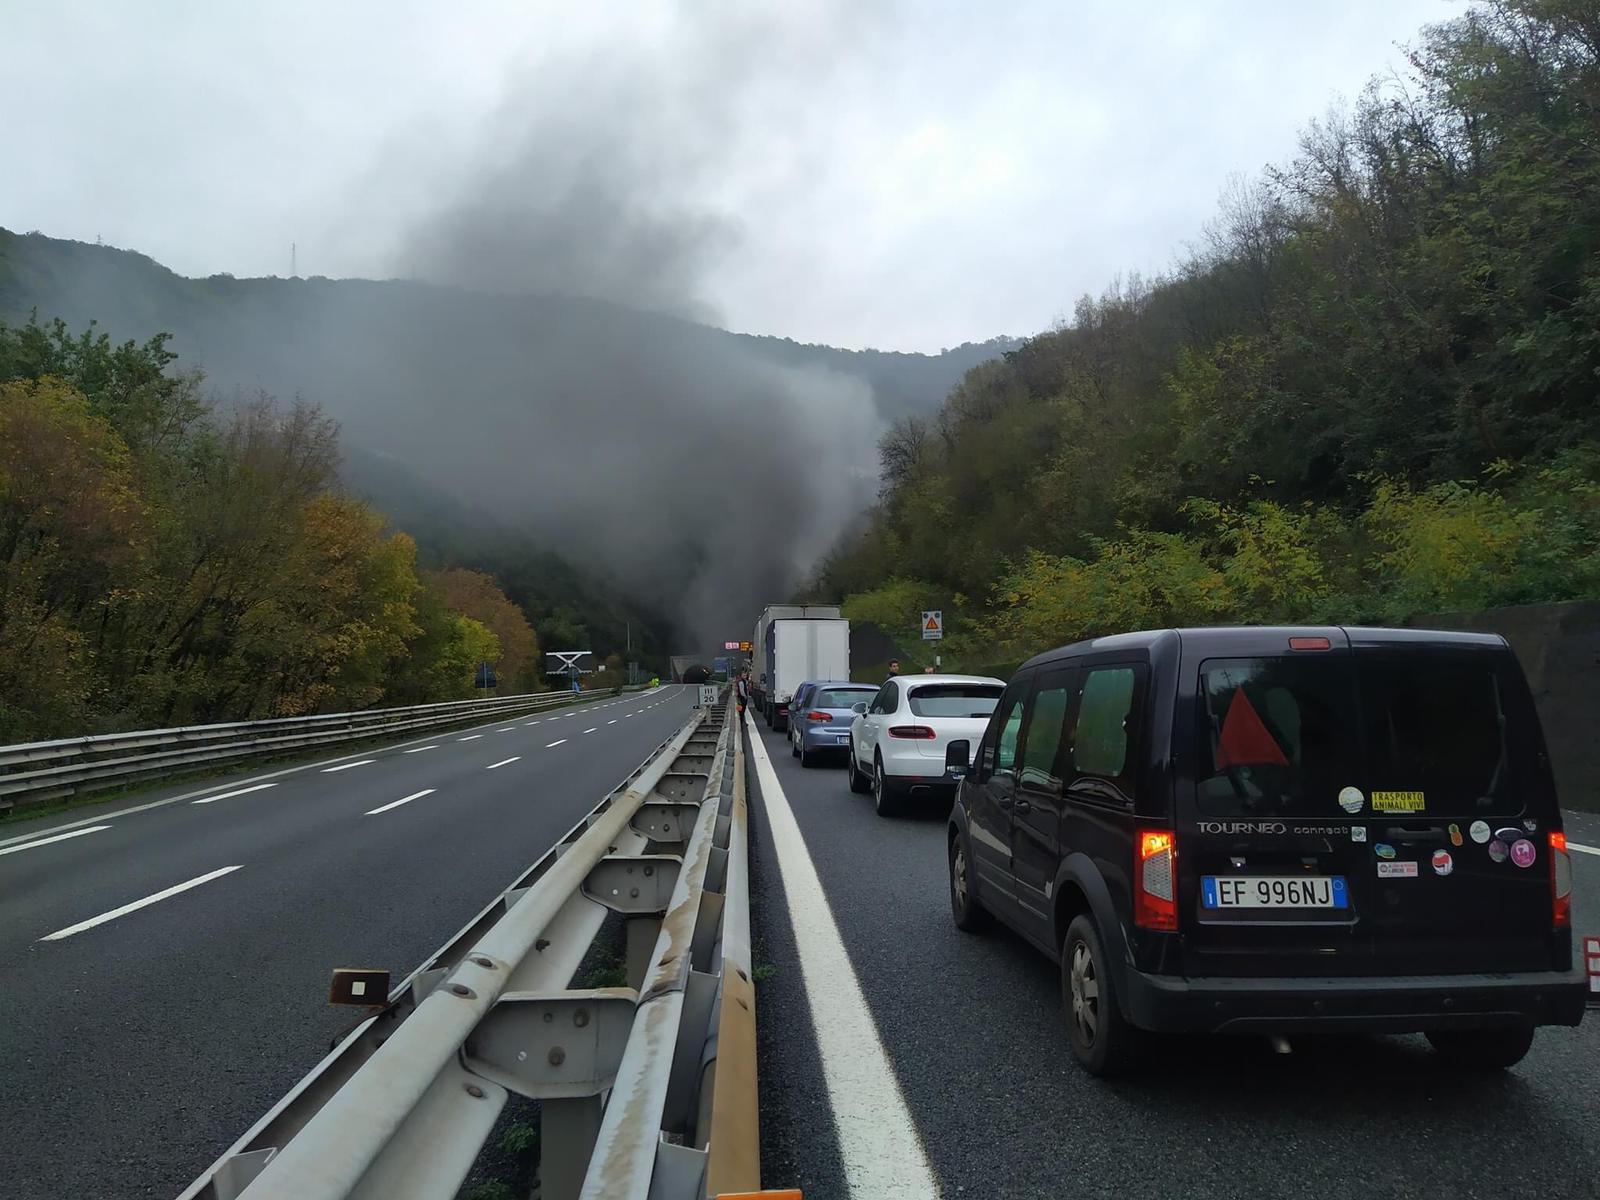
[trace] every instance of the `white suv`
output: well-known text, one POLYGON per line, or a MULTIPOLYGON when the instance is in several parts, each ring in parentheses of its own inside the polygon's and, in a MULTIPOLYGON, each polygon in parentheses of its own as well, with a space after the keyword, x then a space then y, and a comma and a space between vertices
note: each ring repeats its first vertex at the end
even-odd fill
POLYGON ((858 704, 851 728, 848 758, 849 783, 853 792, 873 792, 877 812, 884 816, 894 815, 905 797, 940 794, 952 797, 960 777, 946 773, 946 750, 952 741, 965 740, 975 748, 1006 685, 997 678, 960 675, 927 674, 895 677, 884 683, 870 704, 858 704))

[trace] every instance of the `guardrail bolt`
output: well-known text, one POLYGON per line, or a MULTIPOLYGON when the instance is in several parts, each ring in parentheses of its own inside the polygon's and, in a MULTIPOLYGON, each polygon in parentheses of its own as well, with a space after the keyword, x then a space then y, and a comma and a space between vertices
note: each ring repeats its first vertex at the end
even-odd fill
POLYGON ((493 969, 495 964, 488 958, 481 955, 470 957, 469 961, 480 967, 488 969, 493 969))
POLYGON ((565 1052, 560 1046, 551 1048, 548 1055, 548 1061, 551 1066, 561 1066, 565 1059, 565 1052))
POLYGON ((653 876, 654 870, 653 866, 646 865, 643 869, 643 874, 647 877, 653 876))
POLYGON ((638 898, 640 895, 640 890, 636 887, 631 889, 630 890, 630 898, 638 898))
POLYGON ((543 1014, 543 1021, 548 1024, 553 1022, 553 1017, 554 1015, 552 1011, 545 1011, 543 1014))
POLYGON ((465 985, 460 983, 454 983, 449 986, 449 991, 456 996, 470 998, 474 996, 473 991, 465 985))
POLYGON ((465 1087, 466 1092, 474 1098, 480 1099, 484 1098, 485 1094, 483 1090, 476 1084, 467 1084, 465 1087))
POLYGON ((585 1028, 589 1022, 589 1015, 586 1009, 578 1008, 574 1015, 574 1023, 577 1028, 585 1028))

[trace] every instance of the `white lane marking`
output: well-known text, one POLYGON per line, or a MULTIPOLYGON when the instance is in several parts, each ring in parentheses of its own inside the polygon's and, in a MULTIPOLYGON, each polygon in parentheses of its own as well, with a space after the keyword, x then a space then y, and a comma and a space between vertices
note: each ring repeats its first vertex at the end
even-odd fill
POLYGON ((565 743, 568 740, 564 738, 547 744, 546 748, 553 748, 565 743))
POLYGON ((496 732, 510 732, 514 731, 515 725, 510 727, 504 727, 496 730, 496 732))
POLYGON ((465 742, 473 740, 477 740, 483 736, 482 734, 475 734, 457 739, 460 742, 465 742))
POLYGON ((45 941, 61 940, 131 913, 240 869, 242 864, 222 868, 168 888, 154 894, 47 935, 38 940, 45 941))
POLYGON ((216 795, 201 798, 190 802, 197 805, 207 804, 255 792, 276 786, 274 783, 263 783, 252 786, 233 790, 216 795))
POLYGON ((607 725, 614 725, 617 723, 617 719, 608 720, 607 725))
POLYGON ((438 744, 433 744, 405 750, 401 753, 410 754, 431 750, 438 748, 438 744))
POLYGON ((582 730, 583 734, 589 734, 597 731, 597 727, 592 727, 583 731, 582 730))
POLYGON ((1588 846, 1583 844, 1568 842, 1568 849, 1573 850, 1592 855, 1600 856, 1600 848, 1588 846))
POLYGON ((398 800, 388 803, 367 811, 362 815, 376 815, 390 810, 415 800, 434 793, 435 789, 422 790, 398 800))
POLYGON ((322 773, 330 773, 342 771, 370 764, 378 760, 373 759, 368 759, 324 768, 322 773))
POLYGON ((541 722, 539 720, 536 720, 525 723, 523 727, 528 728, 535 726, 541 722))
POLYGON ((499 768, 519 760, 521 756, 514 756, 489 765, 485 769, 490 770, 499 768))
POLYGON ((0 849, 0 855, 5 855, 109 829, 110 825, 100 825, 79 829, 43 838, 33 841, 0 849))
POLYGON ((840 935, 804 839, 751 716, 747 712, 748 746, 754 761, 795 940, 850 1196, 924 1200, 941 1194, 840 935))

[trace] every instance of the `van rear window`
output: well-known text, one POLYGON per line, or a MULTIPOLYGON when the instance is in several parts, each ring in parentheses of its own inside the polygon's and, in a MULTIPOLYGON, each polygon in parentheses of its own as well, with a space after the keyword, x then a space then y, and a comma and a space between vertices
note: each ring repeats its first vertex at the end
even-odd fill
POLYGON ((1392 796, 1392 814, 1434 817, 1520 812, 1521 800, 1511 774, 1531 753, 1530 715, 1508 695, 1505 664, 1491 656, 1387 649, 1354 653, 1205 661, 1201 669, 1201 723, 1195 787, 1200 811, 1208 815, 1342 818, 1355 813, 1371 816, 1392 796), (1353 787, 1364 793, 1360 808, 1342 809, 1339 793, 1353 787))

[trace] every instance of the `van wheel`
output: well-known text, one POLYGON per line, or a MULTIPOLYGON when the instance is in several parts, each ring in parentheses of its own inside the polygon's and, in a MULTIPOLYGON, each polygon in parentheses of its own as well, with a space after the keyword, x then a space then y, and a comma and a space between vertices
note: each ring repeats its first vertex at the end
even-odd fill
POLYGON ((1068 927, 1061 956, 1061 987, 1070 1043, 1075 1059, 1091 1074, 1104 1077, 1123 1072, 1134 1058, 1140 1031, 1128 1024, 1120 1011, 1110 967, 1098 929, 1087 915, 1078 915, 1068 927))
POLYGON ((870 791, 871 785, 870 781, 866 775, 860 771, 853 742, 847 749, 847 770, 849 787, 852 793, 862 794, 870 791))
POLYGON ((974 884, 975 877, 965 839, 958 831, 950 837, 949 855, 951 908, 955 925, 959 930, 975 933, 987 930, 992 925, 992 917, 977 899, 974 884))
POLYGON ((889 818, 899 815, 900 807, 899 798, 885 774, 881 759, 875 759, 872 781, 872 789, 875 810, 880 817, 889 818))
POLYGON ((1515 1065, 1523 1059, 1531 1047, 1535 1030, 1530 1025, 1479 1029, 1429 1031, 1425 1035, 1437 1054, 1452 1068, 1483 1071, 1502 1070, 1515 1065))

